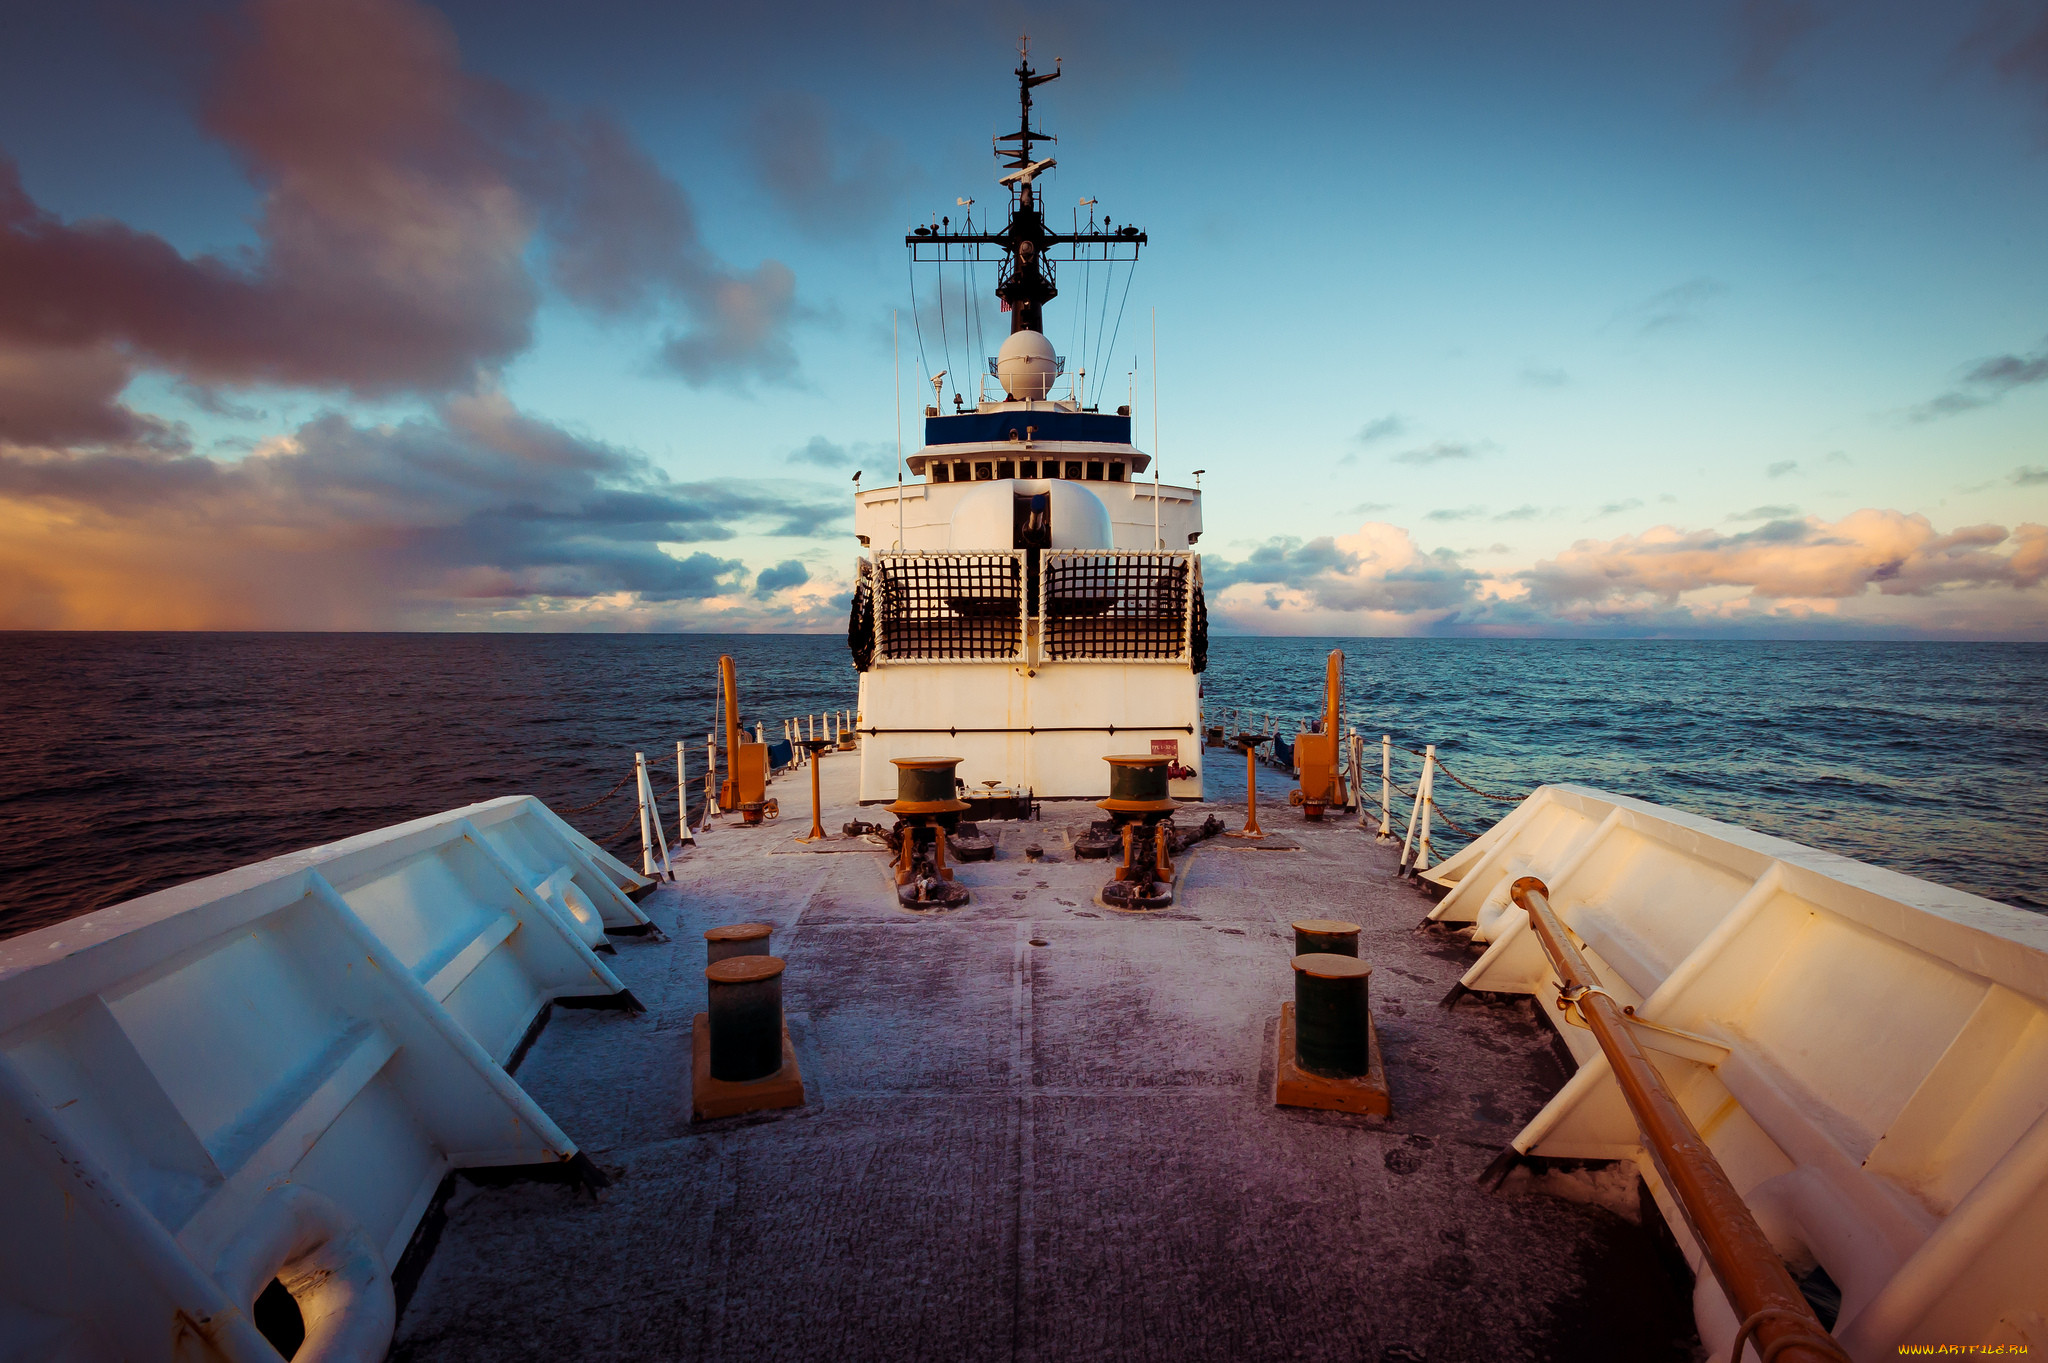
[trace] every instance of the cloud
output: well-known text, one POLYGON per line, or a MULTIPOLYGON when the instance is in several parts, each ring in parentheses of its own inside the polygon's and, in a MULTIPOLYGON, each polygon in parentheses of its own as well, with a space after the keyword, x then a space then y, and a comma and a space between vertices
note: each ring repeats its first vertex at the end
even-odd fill
POLYGON ((785 92, 757 109, 746 125, 742 140, 752 160, 754 173, 773 198, 806 232, 821 238, 847 236, 849 227, 876 220, 912 178, 895 144, 868 134, 849 137, 845 118, 835 116, 822 100, 811 94, 785 92))
POLYGON ((1690 329, 1702 323, 1704 305, 1730 292, 1728 284, 1706 277, 1699 277, 1664 290, 1625 310, 1617 316, 1616 322, 1631 327, 1637 336, 1648 337, 1690 329))
MULTIPOLYGON (((1522 569, 1473 570, 1460 553, 1420 551, 1408 530, 1370 522, 1349 536, 1268 540, 1237 561, 1210 556, 1203 565, 1212 619, 1225 631, 1260 634, 1404 635, 1711 636, 1715 635, 2048 638, 2048 525, 1970 526, 1941 533, 1923 516, 1866 508, 1834 522, 1784 517, 1740 533, 1690 532, 1666 526, 1606 540, 1587 539, 1522 569)), ((1508 553, 1498 543, 1469 555, 1508 553)))
MULTIPOLYGON (((2048 114, 2048 12, 2037 5, 2002 3, 1985 7, 1979 27, 1963 45, 1964 55, 1984 62, 2002 79, 2029 92, 2048 114)), ((2044 126, 2043 137, 2048 140, 2048 126, 2044 126)))
POLYGON ((1775 504, 1758 506, 1747 511, 1728 515, 1727 520, 1731 522, 1743 522, 1759 520, 1784 520, 1798 515, 1797 507, 1790 505, 1775 504))
POLYGON ((794 274, 773 259, 743 272, 719 262, 704 243, 688 198, 615 123, 593 114, 544 126, 542 190, 557 190, 549 222, 554 237, 551 277, 565 295, 602 315, 617 316, 664 310, 679 321, 668 328, 658 355, 665 365, 693 383, 734 382, 747 378, 786 380, 797 369, 788 331, 797 314, 794 274))
POLYGON ((104 345, 23 345, 0 338, 0 443, 51 444, 125 442, 178 438, 170 424, 135 411, 118 400, 132 376, 129 363, 117 349, 104 345))
POLYGON ((578 436, 518 411, 500 393, 485 391, 444 399, 430 415, 373 427, 330 412, 237 462, 220 462, 180 449, 135 445, 80 451, 0 446, 0 623, 16 627, 364 627, 443 622, 468 613, 690 608, 743 592, 745 564, 690 547, 751 534, 811 533, 843 514, 843 506, 807 485, 730 479, 676 483, 637 453, 578 436))
POLYGON ((1542 513, 1540 509, 1534 505, 1524 504, 1524 505, 1496 514, 1493 519, 1500 522, 1531 520, 1539 517, 1542 513))
POLYGON ((1435 509, 1426 513, 1425 519, 1437 522, 1449 522, 1473 519, 1484 514, 1484 507, 1475 505, 1462 508, 1435 509))
POLYGON ((1368 523, 1352 534, 1301 541, 1293 538, 1270 539, 1239 562, 1207 557, 1203 568, 1211 615, 1228 628, 1257 633, 1373 633, 1414 632, 1451 616, 1468 604, 1477 575, 1464 568, 1453 553, 1422 553, 1406 530, 1381 523, 1368 523))
POLYGON ((1526 385, 1545 388, 1559 388, 1567 385, 1570 381, 1570 375, 1561 368, 1528 365, 1520 371, 1519 380, 1526 385))
POLYGON ((1755 100, 1780 92, 1787 83, 1785 68, 1792 52, 1805 37, 1823 24, 1827 17, 1821 6, 1804 0, 1741 0, 1734 13, 1735 68, 1730 82, 1737 91, 1755 100))
POLYGON ((893 465, 893 450, 883 442, 856 442, 841 444, 816 434, 802 447, 789 453, 786 462, 828 469, 850 468, 858 461, 875 468, 885 464, 893 465))
POLYGON ((1985 586, 2033 588, 2048 575, 2048 528, 2027 524, 2012 532, 1996 525, 1977 525, 1940 535, 1924 516, 1866 508, 1831 524, 1816 519, 1772 521, 1753 531, 1730 535, 1709 531, 1684 533, 1667 526, 1607 541, 1584 541, 1520 574, 1534 602, 1554 608, 1649 599, 1671 604, 1687 593, 1716 588, 1746 588, 1752 601, 1794 599, 1837 601, 1859 597, 1874 588, 1883 596, 1930 597, 1956 587, 1985 586))
POLYGON ((1767 477, 1774 480, 1797 471, 1799 467, 1797 460, 1781 460, 1769 464, 1765 471, 1767 477))
POLYGON ((1596 511, 1596 517, 1603 517, 1641 508, 1645 504, 1639 499, 1632 498, 1621 501, 1604 504, 1596 511))
POLYGON ((1348 509, 1344 514, 1356 516, 1372 515, 1390 509, 1392 504, 1365 502, 1348 509))
POLYGON ((1429 466, 1444 462, 1474 459, 1491 446, 1486 443, 1476 444, 1440 440, 1429 445, 1405 451, 1392 457, 1392 462, 1421 466, 1429 466))
POLYGON ((1389 413, 1367 423, 1353 438, 1359 445, 1368 445, 1404 434, 1409 429, 1406 421, 1397 414, 1389 413))
POLYGON ((2048 468, 2024 466, 2014 470, 2008 480, 2019 486, 2035 486, 2048 485, 2048 468))
POLYGON ((759 597, 765 598, 785 589, 803 585, 811 579, 807 569, 801 562, 791 559, 763 570, 757 575, 755 593, 759 597))
POLYGON ((2014 390, 2048 381, 2048 346, 2030 355, 2000 355, 1983 360, 1972 366, 1955 387, 1912 410, 1907 419, 1916 424, 1939 419, 1996 403, 2014 390))
MULTIPOLYGON (((794 281, 775 261, 737 272, 710 256, 682 195, 614 123, 596 115, 562 116, 541 101, 463 70, 452 30, 438 14, 409 0, 255 0, 219 30, 200 106, 202 127, 231 151, 261 195, 252 251, 186 256, 160 237, 109 220, 64 221, 31 200, 12 162, 0 158, 0 345, 116 357, 132 367, 163 370, 205 388, 280 386, 370 394, 455 392, 528 346, 540 291, 528 262, 542 258, 557 289, 601 315, 661 304, 671 317, 670 361, 691 380, 788 374, 794 281)), ((103 426, 123 420, 111 397, 101 403, 103 426)))

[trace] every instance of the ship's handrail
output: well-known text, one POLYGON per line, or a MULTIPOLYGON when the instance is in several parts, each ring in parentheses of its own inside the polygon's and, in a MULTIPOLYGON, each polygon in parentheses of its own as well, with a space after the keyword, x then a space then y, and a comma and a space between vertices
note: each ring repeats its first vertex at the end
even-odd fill
POLYGON ((1630 1015, 1604 988, 1549 905, 1547 888, 1538 877, 1524 876, 1510 890, 1514 904, 1525 911, 1560 984, 1559 1007, 1570 1012, 1594 1034, 1642 1135, 1644 1146, 1682 1211, 1717 1281, 1742 1321, 1728 1356, 1737 1361, 1752 1337, 1762 1358, 1797 1363, 1848 1363, 1848 1357, 1828 1334, 1722 1167, 1639 1044, 1630 1015))
MULTIPOLYGON (((2003 904, 1711 819, 1586 787, 1546 785, 1425 878, 1448 891, 1429 916, 1446 927, 1466 925, 1485 951, 1453 991, 1531 994, 1548 1009, 1566 993, 1512 887, 1529 875, 1548 885, 1547 903, 1618 1006, 1659 1029, 1640 1033, 1646 1049, 1781 1255, 1801 1273, 1818 1265, 1841 1291, 1834 1336, 1858 1363, 1892 1357, 1900 1344, 2041 1343, 2048 1332, 2048 1278, 2039 1268, 2048 1211, 2048 919, 2003 904)), ((1581 1068, 1512 1141, 1512 1150, 1541 1160, 1634 1160, 1696 1269, 1704 1254, 1648 1156, 1614 1072, 1587 1028, 1558 1028, 1581 1068)), ((1704 1272, 1694 1308, 1711 1357, 1725 1360, 1742 1318, 1704 1272)))

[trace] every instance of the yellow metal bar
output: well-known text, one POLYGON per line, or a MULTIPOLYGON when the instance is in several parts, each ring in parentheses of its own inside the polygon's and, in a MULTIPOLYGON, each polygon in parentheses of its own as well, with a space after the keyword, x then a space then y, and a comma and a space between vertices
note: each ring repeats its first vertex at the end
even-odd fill
POLYGON ((1663 1180, 1678 1202, 1717 1279, 1742 1324, 1731 1358, 1738 1363, 1746 1340, 1753 1340, 1762 1358, 1797 1363, 1848 1363, 1848 1357, 1819 1321, 1728 1176, 1640 1046, 1620 1006, 1606 993, 1549 903, 1547 886, 1538 878, 1524 876, 1511 886, 1512 901, 1524 910, 1562 985, 1559 1006, 1574 1008, 1598 1040, 1663 1180))

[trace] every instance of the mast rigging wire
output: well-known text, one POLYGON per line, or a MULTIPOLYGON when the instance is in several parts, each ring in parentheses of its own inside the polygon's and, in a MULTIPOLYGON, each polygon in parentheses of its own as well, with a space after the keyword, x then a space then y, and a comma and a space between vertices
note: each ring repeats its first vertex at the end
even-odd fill
MULTIPOLYGON (((1091 295, 1093 256, 1083 259, 1084 298, 1081 313, 1081 338, 1078 354, 1083 370, 1090 368, 1088 343, 1089 339, 1088 323, 1090 310, 1089 300, 1091 295)), ((1081 233, 1078 224, 1078 211, 1076 211, 1076 237, 1081 233)), ((1093 226, 1093 214, 1091 209, 1091 229, 1093 226)))
POLYGON ((913 318, 918 344, 920 367, 928 383, 930 372, 922 339, 916 295, 914 261, 907 261, 907 268, 909 276, 913 318))
MULTIPOLYGON (((1134 257, 1127 272, 1126 285, 1119 309, 1115 330, 1112 334, 1109 350, 1113 354, 1117 339, 1120 334, 1121 319, 1124 313, 1124 308, 1127 303, 1130 285, 1135 273, 1135 266, 1136 262, 1134 257)), ((1135 373, 1136 362, 1134 357, 1133 367, 1135 373)))
MULTIPOLYGON (((950 342, 944 298, 945 278, 942 253, 940 270, 936 272, 939 292, 939 309, 942 331, 942 340, 943 356, 947 373, 950 377, 954 371, 950 353, 950 342)), ((939 404, 939 392, 935 389, 934 403, 939 404)), ((948 248, 942 244, 940 248, 943 254, 948 248)))
MULTIPOLYGON (((964 253, 962 257, 963 325, 964 342, 967 338, 970 315, 972 323, 972 344, 974 348, 969 355, 970 366, 978 375, 981 367, 980 350, 980 309, 979 300, 970 277, 970 260, 964 253)), ((963 229, 970 235, 974 232, 970 210, 963 229)), ((956 380, 955 387, 956 396, 961 394, 960 384, 956 380)))
POLYGON ((1109 260, 1105 273, 1105 288, 1094 330, 1094 352, 1089 358, 1089 368, 1095 369, 1098 363, 1107 358, 1113 358, 1113 345, 1106 353, 1104 347, 1105 334, 1108 330, 1107 301, 1113 290, 1114 262, 1109 260))

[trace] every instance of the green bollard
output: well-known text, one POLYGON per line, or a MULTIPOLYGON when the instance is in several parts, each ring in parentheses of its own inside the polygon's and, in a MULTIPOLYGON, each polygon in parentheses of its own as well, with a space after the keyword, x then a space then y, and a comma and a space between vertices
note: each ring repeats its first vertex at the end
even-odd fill
POLYGON ((734 956, 709 966, 705 973, 708 984, 709 1066, 712 1079, 730 1082, 747 1082, 772 1077, 782 1066, 784 1028, 781 986, 785 963, 782 959, 764 955, 734 956))
POLYGON ((1361 930, 1360 924, 1328 919, 1307 919, 1296 921, 1291 925, 1295 934, 1296 954, 1333 954, 1354 957, 1359 956, 1358 941, 1361 930))
POLYGON ((1297 1062, 1304 1071, 1326 1077, 1353 1078, 1365 1075, 1370 1068, 1368 986, 1371 967, 1354 956, 1325 953, 1311 953, 1294 956, 1296 1046, 1297 1062))

